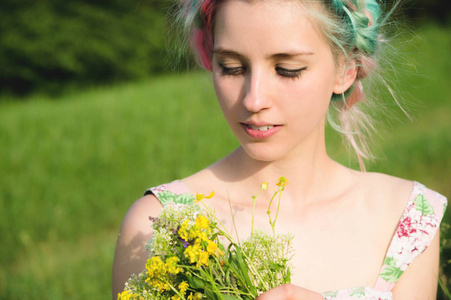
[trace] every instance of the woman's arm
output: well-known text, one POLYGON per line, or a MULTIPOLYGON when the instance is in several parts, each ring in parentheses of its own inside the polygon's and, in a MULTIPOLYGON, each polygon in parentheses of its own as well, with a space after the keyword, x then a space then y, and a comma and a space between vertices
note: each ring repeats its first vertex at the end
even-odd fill
POLYGON ((439 272, 439 258, 440 240, 439 231, 437 231, 436 235, 426 250, 411 263, 395 285, 393 289, 393 299, 407 299, 412 300, 416 299, 423 300, 429 299, 434 300, 436 299, 437 288, 439 272))
POLYGON ((125 282, 133 273, 137 274, 141 272, 145 269, 145 264, 150 254, 144 248, 151 237, 152 233, 151 223, 149 216, 157 217, 161 210, 161 205, 153 195, 147 195, 136 201, 130 208, 125 216, 119 232, 116 247, 113 265, 112 288, 112 298, 117 299, 117 294, 123 291, 125 282))
POLYGON ((275 288, 259 296, 256 300, 322 300, 324 299, 321 294, 305 289, 295 285, 290 284, 286 284, 275 288))

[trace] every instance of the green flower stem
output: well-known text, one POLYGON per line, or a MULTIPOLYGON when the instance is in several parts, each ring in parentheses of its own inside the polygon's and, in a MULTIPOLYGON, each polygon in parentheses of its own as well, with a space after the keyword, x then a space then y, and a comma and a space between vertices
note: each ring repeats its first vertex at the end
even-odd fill
MULTIPOLYGON (((247 288, 248 292, 255 298, 259 295, 253 295, 247 286, 246 281, 240 276, 240 272, 235 269, 233 264, 230 264, 228 260, 227 259, 224 261, 228 268, 232 271, 235 276, 237 280, 241 281, 243 287, 247 288)), ((256 271, 255 267, 252 262, 249 258, 245 253, 241 253, 244 258, 245 258, 244 262, 246 263, 253 274, 258 277, 261 282, 264 282, 260 274, 256 271)), ((235 247, 239 247, 240 246, 233 242, 231 242, 231 245, 235 247)))
MULTIPOLYGON (((220 292, 232 293, 238 295, 246 295, 254 298, 259 295, 253 295, 252 293, 240 291, 239 289, 231 288, 230 286, 226 286, 224 283, 220 284, 214 280, 218 277, 213 277, 213 269, 211 265, 209 265, 208 271, 204 269, 190 266, 189 269, 192 269, 193 272, 190 272, 191 275, 196 277, 202 280, 207 280, 209 281, 214 292, 218 294, 221 299, 223 298, 220 292)), ((234 271, 235 275, 237 279, 244 283, 243 279, 239 277, 236 271, 234 271)), ((243 286, 248 289, 246 285, 243 286)))
POLYGON ((213 256, 213 258, 219 267, 218 269, 220 270, 223 276, 225 276, 225 274, 223 268, 222 268, 220 263, 217 257, 215 256, 213 256))
POLYGON ((209 274, 210 276, 208 278, 216 294, 217 293, 220 297, 222 300, 223 298, 218 287, 217 288, 217 284, 214 279, 213 276, 211 265, 207 266, 209 267, 209 274))
POLYGON ((268 291, 269 289, 269 287, 266 281, 264 281, 260 274, 256 269, 251 260, 245 253, 242 253, 243 257, 245 257, 248 264, 249 268, 256 277, 258 277, 259 281, 265 284, 265 287, 268 291))
POLYGON ((202 200, 200 201, 199 201, 212 216, 213 214, 213 216, 224 229, 227 234, 227 235, 231 237, 231 234, 230 233, 225 226, 219 219, 216 215, 212 210, 213 209, 209 208, 202 200))
POLYGON ((236 243, 234 239, 227 233, 223 231, 218 231, 218 236, 222 236, 228 239, 230 243, 236 243))
POLYGON ((198 268, 198 270, 202 275, 203 276, 198 276, 203 279, 207 278, 210 283, 214 293, 218 295, 221 298, 219 299, 223 299, 223 297, 220 292, 220 288, 219 290, 218 285, 215 281, 213 277, 211 266, 212 265, 209 265, 208 272, 205 270, 201 268, 198 268))
POLYGON ((183 300, 187 300, 186 299, 183 295, 182 296, 172 284, 167 281, 163 279, 162 281, 167 284, 168 284, 168 285, 171 289, 172 290, 183 300))
POLYGON ((275 233, 275 225, 272 221, 271 216, 271 206, 274 199, 278 192, 279 191, 276 191, 271 198, 270 203, 269 202, 267 213, 269 218, 269 222, 272 228, 273 232, 274 235, 275 233))
POLYGON ((438 282, 444 293, 448 298, 449 299, 451 299, 451 294, 447 287, 446 288, 446 284, 441 280, 440 276, 438 276, 438 282))
POLYGON ((275 233, 275 224, 277 220, 280 207, 281 201, 281 196, 282 192, 280 190, 278 191, 279 195, 278 204, 275 218, 273 224, 273 233, 275 233))
POLYGON ((256 298, 256 296, 250 293, 248 293, 241 291, 237 289, 231 288, 225 288, 225 287, 219 290, 222 292, 226 292, 224 293, 239 295, 237 296, 243 295, 256 298))
POLYGON ((235 232, 237 239, 238 244, 240 244, 240 242, 238 234, 236 227, 236 224, 234 219, 234 215, 232 209, 230 198, 228 193, 227 191, 229 206, 230 210, 233 223, 233 224, 235 231, 235 232))
POLYGON ((259 192, 254 196, 252 196, 253 203, 252 216, 251 233, 251 243, 253 240, 253 235, 254 221, 255 211, 256 201, 259 196, 264 189, 261 187, 259 192))

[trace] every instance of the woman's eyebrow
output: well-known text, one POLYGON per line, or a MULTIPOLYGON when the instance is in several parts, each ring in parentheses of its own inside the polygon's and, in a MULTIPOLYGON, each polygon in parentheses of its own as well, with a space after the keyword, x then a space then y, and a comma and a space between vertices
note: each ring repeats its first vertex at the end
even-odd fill
POLYGON ((273 58, 271 59, 278 58, 292 58, 298 56, 305 56, 314 55, 314 53, 313 52, 305 51, 292 51, 288 52, 271 54, 270 54, 265 57, 269 58, 273 58))
MULTIPOLYGON (((266 55, 267 60, 268 59, 287 58, 292 58, 298 56, 305 56, 314 55, 314 53, 309 51, 290 51, 288 52, 270 54, 266 55)), ((227 49, 221 48, 217 48, 213 50, 213 54, 232 57, 239 58, 243 58, 245 57, 241 54, 235 51, 227 49)))
POLYGON ((232 50, 221 48, 217 48, 213 50, 213 54, 225 56, 240 58, 244 58, 244 56, 237 52, 232 50))

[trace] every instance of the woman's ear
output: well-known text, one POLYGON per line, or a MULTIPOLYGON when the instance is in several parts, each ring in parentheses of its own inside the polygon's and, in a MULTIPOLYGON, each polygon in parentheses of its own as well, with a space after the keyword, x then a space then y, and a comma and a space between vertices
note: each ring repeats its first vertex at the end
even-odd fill
POLYGON ((357 74, 358 68, 356 64, 355 60, 347 61, 343 60, 339 69, 337 73, 336 80, 333 91, 334 94, 341 94, 348 90, 352 85, 355 82, 357 74))

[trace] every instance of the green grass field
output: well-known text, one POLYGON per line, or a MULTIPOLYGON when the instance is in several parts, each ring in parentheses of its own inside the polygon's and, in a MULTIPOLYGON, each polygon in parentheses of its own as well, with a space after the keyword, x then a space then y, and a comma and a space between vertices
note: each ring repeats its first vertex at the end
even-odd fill
MULTIPOLYGON (((2 243, 0 250, 0 299, 111 299, 110 282, 115 239, 123 216, 128 208, 146 188, 186 176, 224 156, 238 145, 222 117, 208 76, 205 72, 161 77, 124 85, 70 93, 58 99, 34 96, 24 101, 12 101, 6 98, 0 100, 0 232, 2 243)), ((398 77, 395 87, 415 118, 413 123, 402 115, 397 107, 384 100, 389 111, 394 112, 395 118, 388 121, 383 117, 374 144, 375 153, 379 158, 367 167, 372 171, 379 171, 421 182, 451 198, 450 174, 451 166, 451 97, 447 89, 451 81, 451 61, 447 59, 451 50, 451 38, 448 28, 425 26, 417 31, 418 36, 400 44, 400 52, 394 64, 401 70, 398 75, 388 74, 392 79, 398 77)), ((341 149, 333 153, 341 163, 355 165, 341 149)), ((330 150, 340 148, 336 136, 331 136, 330 150)), ((380 92, 380 97, 387 98, 387 93, 380 92)))

